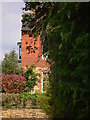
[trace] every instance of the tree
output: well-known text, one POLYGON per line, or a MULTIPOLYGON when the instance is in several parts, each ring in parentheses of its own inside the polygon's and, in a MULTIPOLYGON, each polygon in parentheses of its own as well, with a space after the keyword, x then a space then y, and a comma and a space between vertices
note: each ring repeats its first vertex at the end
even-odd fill
POLYGON ((20 66, 18 62, 18 58, 16 53, 15 50, 11 50, 13 51, 10 51, 10 53, 6 53, 5 56, 4 60, 1 62, 2 68, 2 73, 7 74, 21 74, 21 70, 20 66))
POLYGON ((50 84, 51 88, 51 104, 50 102, 52 113, 52 118, 73 118, 73 120, 77 120, 77 118, 84 119, 88 117, 89 107, 90 95, 89 97, 90 91, 90 85, 89 76, 90 78, 89 71, 89 65, 90 63, 88 58, 90 41, 89 40, 90 35, 88 29, 88 3, 42 3, 44 2, 36 3, 25 2, 25 10, 31 10, 35 13, 29 16, 27 15, 23 15, 23 22, 25 22, 29 25, 30 29, 31 30, 29 34, 33 34, 35 33, 40 34, 42 42, 48 46, 43 48, 47 48, 43 51, 46 52, 50 51, 49 52, 49 58, 52 62, 53 64, 51 68, 50 84))

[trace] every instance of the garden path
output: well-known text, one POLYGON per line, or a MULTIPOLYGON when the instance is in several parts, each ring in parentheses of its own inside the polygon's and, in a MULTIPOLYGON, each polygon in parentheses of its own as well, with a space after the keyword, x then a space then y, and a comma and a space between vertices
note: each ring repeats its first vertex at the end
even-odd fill
POLYGON ((40 109, 3 109, 2 112, 2 118, 48 118, 46 114, 40 109))

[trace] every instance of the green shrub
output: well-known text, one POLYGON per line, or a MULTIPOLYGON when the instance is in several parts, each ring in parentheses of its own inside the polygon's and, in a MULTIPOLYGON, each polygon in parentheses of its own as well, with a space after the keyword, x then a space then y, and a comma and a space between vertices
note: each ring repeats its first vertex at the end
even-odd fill
POLYGON ((15 108, 19 107, 21 102, 19 96, 18 92, 17 94, 11 93, 13 94, 8 93, 10 94, 6 93, 7 94, 3 93, 2 96, 2 107, 7 108, 15 108))
POLYGON ((37 98, 36 94, 32 94, 29 92, 24 92, 19 95, 21 100, 23 103, 23 107, 25 107, 27 103, 27 101, 31 100, 29 101, 32 103, 32 107, 37 104, 36 103, 37 98))
POLYGON ((46 111, 46 114, 50 116, 51 112, 49 101, 50 100, 50 96, 46 93, 38 93, 37 96, 37 100, 38 104, 42 109, 45 113, 46 111))
POLYGON ((30 92, 26 93, 25 92, 20 94, 16 93, 18 94, 12 93, 13 94, 8 93, 10 94, 6 93, 7 94, 3 93, 2 96, 2 107, 5 108, 32 108, 30 109, 35 108, 40 108, 39 104, 38 106, 37 103, 37 95, 36 94, 32 94, 28 93, 30 92))

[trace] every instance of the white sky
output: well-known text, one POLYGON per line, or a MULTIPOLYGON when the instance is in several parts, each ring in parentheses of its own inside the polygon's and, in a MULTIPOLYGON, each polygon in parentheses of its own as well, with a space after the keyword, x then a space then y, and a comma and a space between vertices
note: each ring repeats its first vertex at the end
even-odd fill
POLYGON ((3 39, 1 40, 0 41, 0 61, 4 58, 4 54, 7 52, 11 51, 13 49, 17 50, 17 42, 20 41, 21 37, 21 25, 22 25, 21 23, 22 9, 24 5, 24 3, 22 2, 3 2, 1 3, 0 1, 0 26, 1 26, 0 28, 2 27, 2 29, 0 29, 1 36, 0 35, 0 39, 3 39))

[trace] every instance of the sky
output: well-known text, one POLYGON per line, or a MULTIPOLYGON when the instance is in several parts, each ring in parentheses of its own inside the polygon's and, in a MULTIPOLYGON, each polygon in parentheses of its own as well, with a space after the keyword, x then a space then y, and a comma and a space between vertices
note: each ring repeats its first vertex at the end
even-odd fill
POLYGON ((2 25, 2 30, 1 28, 0 31, 2 38, 1 37, 2 41, 0 42, 1 45, 0 46, 0 61, 3 60, 4 56, 5 53, 9 53, 11 50, 15 49, 17 52, 17 42, 21 40, 21 30, 22 22, 21 24, 22 14, 22 9, 24 6, 24 2, 2 2, 2 4, 0 4, 0 8, 1 10, 0 12, 2 12, 0 16, 2 19, 1 18, 0 23, 2 22, 2 24, 1 23, 0 25, 2 25))

